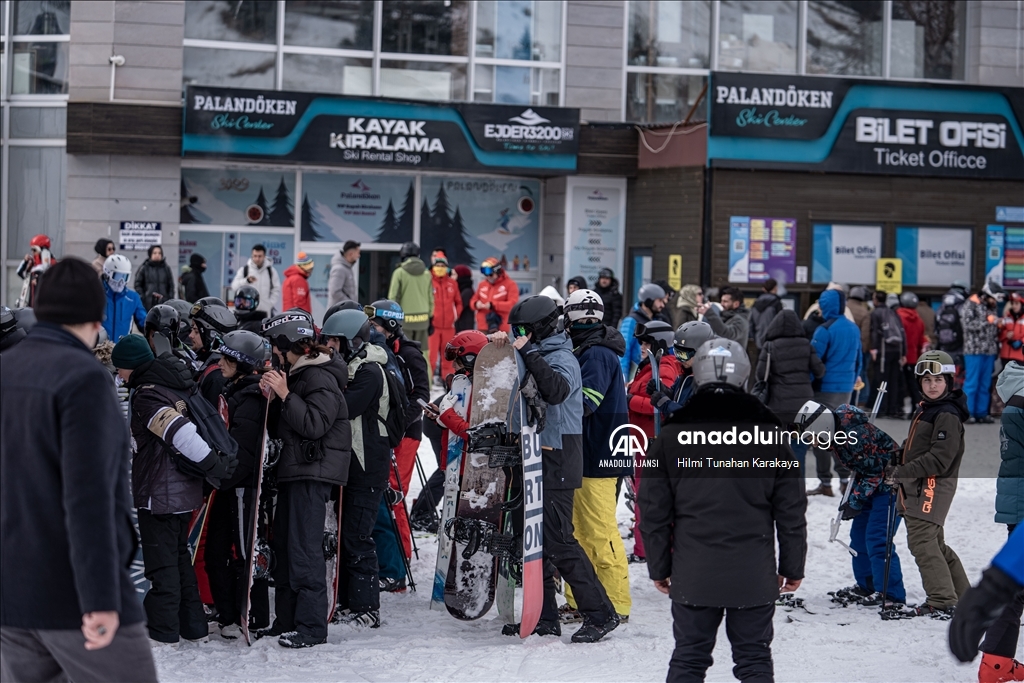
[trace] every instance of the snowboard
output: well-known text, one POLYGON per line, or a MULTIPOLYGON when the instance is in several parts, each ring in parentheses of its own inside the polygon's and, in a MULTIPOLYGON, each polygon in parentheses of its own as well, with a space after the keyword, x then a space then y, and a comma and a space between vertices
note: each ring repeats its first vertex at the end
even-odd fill
MULTIPOLYGON (((445 605, 444 593, 450 562, 452 546, 452 539, 443 531, 448 521, 454 517, 459 496, 464 443, 464 439, 448 429, 448 437, 445 478, 444 498, 438 536, 438 548, 434 580, 430 604, 430 609, 439 609, 445 605)), ((451 391, 454 398, 453 409, 463 418, 467 417, 472 385, 470 378, 465 375, 460 374, 453 377, 451 391)))
MULTIPOLYGON (((142 547, 140 542, 133 560, 130 566, 130 575, 138 597, 140 601, 143 601, 151 586, 151 582, 145 576, 145 570, 142 547)), ((136 534, 136 538, 141 538, 139 531, 137 510, 132 507, 132 521, 136 534)))
POLYGON ((326 566, 326 583, 328 592, 327 601, 327 619, 329 623, 333 617, 337 607, 337 598, 339 586, 341 564, 340 559, 341 541, 342 499, 343 492, 341 487, 335 487, 334 490, 337 494, 337 500, 329 500, 326 505, 323 549, 326 566))
MULTIPOLYGON (((267 459, 267 452, 269 441, 267 429, 270 401, 270 390, 262 389, 265 403, 263 414, 263 428, 258 458, 253 471, 254 484, 251 495, 251 509, 243 537, 246 547, 243 555, 246 565, 244 576, 247 584, 243 597, 243 604, 241 612, 241 629, 247 645, 251 645, 252 640, 249 627, 249 617, 253 584, 259 573, 261 579, 269 572, 269 548, 265 541, 261 541, 265 547, 261 547, 260 520, 262 508, 261 501, 262 487, 267 459), (257 557, 261 558, 260 565, 257 565, 257 557)), ((238 505, 242 506, 243 501, 240 497, 238 505)))
POLYGON ((444 592, 445 605, 451 615, 462 620, 478 619, 488 612, 495 600, 498 557, 511 551, 510 537, 503 533, 503 514, 507 484, 506 475, 503 469, 512 449, 507 446, 509 408, 519 380, 515 353, 510 343, 499 347, 491 342, 482 349, 475 362, 470 417, 471 424, 469 442, 455 515, 443 529, 453 543, 444 592))

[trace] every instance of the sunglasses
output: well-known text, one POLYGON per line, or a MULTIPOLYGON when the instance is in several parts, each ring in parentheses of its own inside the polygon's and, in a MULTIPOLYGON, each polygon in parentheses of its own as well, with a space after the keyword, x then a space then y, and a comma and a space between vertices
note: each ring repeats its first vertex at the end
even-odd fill
POLYGON ((956 370, 955 365, 947 364, 943 364, 937 361, 931 360, 920 360, 915 366, 915 375, 932 375, 955 374, 956 370))

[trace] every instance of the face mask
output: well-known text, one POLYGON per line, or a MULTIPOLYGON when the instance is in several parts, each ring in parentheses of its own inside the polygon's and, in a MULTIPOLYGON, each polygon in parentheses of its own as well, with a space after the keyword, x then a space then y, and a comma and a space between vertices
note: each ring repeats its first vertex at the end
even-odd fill
POLYGON ((435 276, 439 277, 443 277, 447 276, 448 272, 447 266, 437 265, 432 268, 432 272, 435 276))
POLYGON ((115 273, 114 275, 108 278, 107 283, 111 290, 118 293, 123 291, 127 284, 128 278, 128 274, 122 273, 115 273))

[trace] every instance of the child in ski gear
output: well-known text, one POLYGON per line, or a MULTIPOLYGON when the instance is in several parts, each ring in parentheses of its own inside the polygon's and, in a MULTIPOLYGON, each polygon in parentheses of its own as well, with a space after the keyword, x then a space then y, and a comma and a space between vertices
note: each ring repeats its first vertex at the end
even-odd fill
POLYGON ((499 260, 494 257, 487 257, 481 264, 480 271, 484 276, 470 300, 469 307, 476 312, 476 330, 487 331, 493 328, 508 333, 510 329, 508 321, 509 313, 519 300, 519 287, 506 273, 499 260), (488 316, 496 317, 496 321, 489 322, 488 316))
POLYGON ((430 369, 432 373, 440 366, 440 376, 443 377, 452 372, 451 363, 443 358, 448 343, 456 333, 455 326, 462 312, 462 302, 457 281, 451 277, 451 273, 447 260, 443 255, 438 255, 431 267, 433 294, 435 304, 431 324, 434 330, 430 337, 430 369))
POLYGON ((982 289, 969 297, 959 311, 964 334, 963 348, 965 373, 963 390, 967 400, 967 407, 971 420, 981 423, 991 423, 995 421, 988 415, 990 398, 991 380, 995 359, 999 351, 997 306, 1004 296, 1002 287, 993 281, 988 281, 982 289))
POLYGON ((754 476, 724 476, 716 469, 681 466, 691 459, 742 457, 786 461, 793 458, 785 444, 736 446, 722 445, 685 445, 691 430, 734 429, 752 433, 756 426, 765 431, 784 429, 779 419, 756 398, 743 390, 751 368, 742 345, 729 339, 712 339, 698 349, 693 367, 696 396, 673 416, 651 448, 647 458, 658 465, 647 472, 638 494, 649 574, 657 590, 671 597, 675 648, 669 664, 668 681, 702 681, 711 662, 716 635, 724 615, 733 653, 735 677, 744 681, 773 681, 773 665, 771 657, 772 621, 780 592, 795 592, 803 578, 807 546, 805 511, 807 506, 797 468, 764 467, 754 476))
POLYGON ((275 572, 275 622, 269 635, 280 635, 279 644, 291 648, 309 647, 326 642, 329 606, 334 602, 329 598, 324 565, 324 516, 338 487, 348 484, 352 442, 352 433, 343 392, 348 381, 346 364, 329 349, 315 343, 315 333, 308 318, 296 313, 284 313, 268 320, 263 331, 285 372, 273 369, 262 376, 260 384, 275 395, 271 408, 274 413, 272 436, 281 439, 283 444, 277 468, 278 498, 274 523, 274 537, 277 560, 275 572))
MULTIPOLYGON (((581 487, 583 469, 582 436, 582 383, 579 364, 572 352, 572 345, 566 333, 556 331, 559 315, 556 305, 548 297, 537 295, 520 300, 509 314, 509 323, 515 339, 513 343, 528 373, 534 377, 541 399, 547 404, 546 425, 539 435, 543 452, 544 582, 544 604, 535 633, 560 635, 560 627, 555 592, 554 572, 556 568, 563 579, 573 587, 578 608, 584 619, 583 625, 572 637, 573 642, 595 642, 618 626, 619 620, 604 588, 599 581, 590 560, 573 534, 573 499, 575 490, 581 487)), ((499 331, 490 340, 498 344, 508 343, 508 336, 499 331)))
POLYGON ((637 300, 632 309, 622 320, 619 325, 619 330, 626 344, 626 349, 620 361, 624 379, 628 383, 642 359, 640 344, 634 334, 636 327, 651 321, 662 311, 665 305, 666 293, 658 284, 649 283, 642 286, 638 291, 637 300))
POLYGON ((315 265, 312 257, 303 252, 299 252, 296 257, 296 263, 285 270, 285 280, 282 287, 283 307, 285 311, 293 309, 300 309, 308 312, 312 311, 310 292, 308 281, 315 265))
POLYGON ((968 415, 964 392, 952 388, 955 369, 951 355, 942 351, 930 351, 922 355, 914 369, 924 399, 913 419, 908 436, 903 446, 901 463, 886 469, 885 480, 886 485, 899 484, 899 509, 906 521, 908 544, 920 571, 928 601, 918 607, 908 611, 908 616, 929 615, 947 619, 960 597, 970 585, 956 552, 944 544, 943 525, 956 491, 959 468, 964 452, 964 436, 963 421, 968 415))
MULTIPOLYGON (((631 467, 602 464, 614 462, 610 440, 616 430, 628 421, 628 411, 619 358, 625 349, 625 342, 616 328, 603 324, 604 302, 595 291, 583 288, 571 293, 564 307, 567 328, 580 366, 583 402, 583 484, 575 493, 573 503, 573 521, 575 536, 593 564, 596 574, 621 620, 628 620, 632 603, 630 594, 627 557, 616 519, 617 478, 631 475, 631 467)), ((579 618, 570 585, 565 592, 570 618, 579 618)))
POLYGON ((106 313, 103 325, 111 341, 116 342, 131 332, 131 326, 133 319, 139 329, 143 329, 147 312, 138 294, 126 288, 131 274, 131 265, 127 258, 119 254, 114 254, 106 259, 102 278, 107 300, 106 313))
POLYGON ((420 248, 415 242, 406 242, 399 251, 400 265, 393 271, 387 298, 396 302, 401 306, 405 314, 404 325, 405 332, 409 339, 420 343, 426 353, 429 349, 429 334, 430 320, 434 314, 435 306, 432 277, 423 261, 419 258, 420 248))

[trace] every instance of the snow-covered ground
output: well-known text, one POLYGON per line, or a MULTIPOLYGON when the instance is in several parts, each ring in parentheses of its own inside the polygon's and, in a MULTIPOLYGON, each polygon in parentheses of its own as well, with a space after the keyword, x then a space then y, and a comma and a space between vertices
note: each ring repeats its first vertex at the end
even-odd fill
MULTIPOLYGON (((433 537, 419 539, 413 571, 420 589, 415 593, 382 595, 382 627, 377 630, 362 630, 346 625, 331 625, 327 644, 307 650, 287 650, 268 638, 251 646, 210 636, 210 643, 182 646, 178 651, 163 649, 154 652, 161 681, 663 681, 673 645, 669 599, 654 589, 643 565, 630 565, 633 606, 629 621, 596 645, 571 644, 568 637, 577 626, 571 624, 560 639, 532 637, 524 640, 502 636, 495 610, 477 622, 460 622, 428 606, 436 549, 433 537)), ((947 650, 947 623, 925 618, 883 623, 875 612, 861 608, 831 609, 826 592, 853 583, 849 555, 839 544, 828 544, 829 519, 835 515, 838 498, 811 497, 808 510, 809 542, 806 577, 798 593, 818 615, 795 612, 793 623, 781 608, 776 615, 773 651, 777 681, 975 681, 978 664, 958 665, 947 650)), ((992 522, 995 483, 993 479, 962 479, 945 528, 946 542, 958 553, 973 583, 1006 538, 1005 527, 992 522)), ((968 444, 964 462, 998 461, 998 426, 967 426, 968 444)), ((922 601, 925 596, 901 525, 895 544, 901 559, 910 603, 922 601)), ((731 657, 723 625, 707 681, 733 681, 731 657)), ((908 423, 883 421, 879 423, 897 439, 905 436, 908 423)), ((426 440, 421 447, 421 460, 430 472, 435 458, 426 440)), ((620 503, 619 520, 624 534, 628 528, 629 511, 620 503)))

